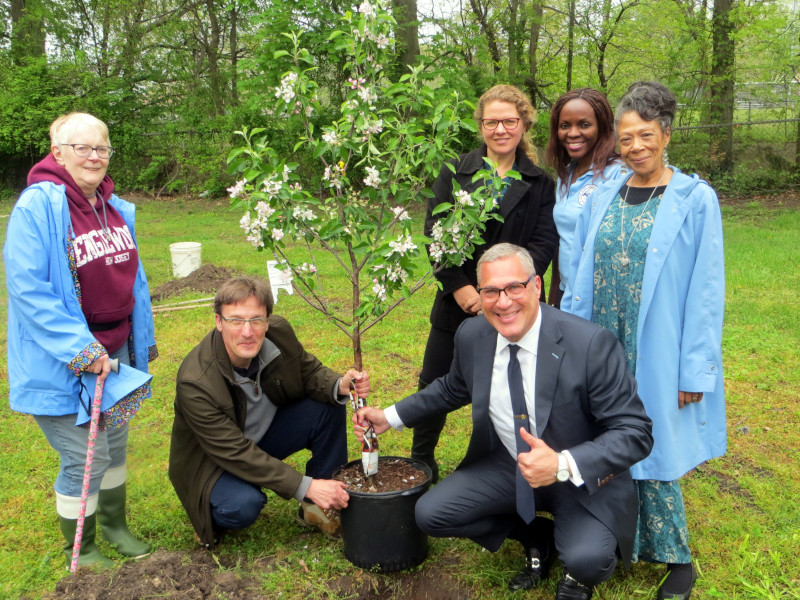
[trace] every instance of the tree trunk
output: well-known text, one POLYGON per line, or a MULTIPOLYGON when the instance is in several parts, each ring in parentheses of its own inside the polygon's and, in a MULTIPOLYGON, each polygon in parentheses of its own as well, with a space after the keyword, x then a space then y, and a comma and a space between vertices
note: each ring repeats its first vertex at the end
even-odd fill
POLYGON ((10 14, 12 25, 11 48, 11 55, 15 64, 20 65, 26 58, 41 57, 45 55, 45 35, 43 7, 40 0, 10 0, 10 14))
POLYGON ((418 33, 417 0, 393 0, 393 15, 397 24, 396 36, 398 55, 398 63, 401 74, 407 73, 410 67, 414 65, 420 53, 418 33))
POLYGON ((480 0, 470 0, 470 5, 480 25, 482 33, 486 36, 487 44, 491 57, 493 65, 493 73, 497 73, 499 69, 501 60, 497 41, 497 37, 492 24, 489 18, 489 9, 488 4, 484 7, 480 5, 480 0))
POLYGON ((572 76, 573 68, 574 46, 575 13, 575 0, 569 0, 569 7, 568 38, 567 68, 566 81, 566 91, 572 90, 572 76))
POLYGON ((238 21, 239 9, 236 2, 232 2, 230 12, 231 23, 230 26, 230 42, 231 64, 231 106, 238 106, 239 102, 238 95, 238 21))
POLYGON ((599 86, 600 90, 603 94, 607 94, 608 86, 608 78, 605 69, 606 53, 609 41, 613 32, 613 27, 611 23, 611 4, 610 0, 603 0, 603 16, 600 40, 598 44, 597 70, 599 86))
POLYGON ((513 82, 516 70, 518 39, 518 18, 519 0, 510 0, 510 20, 508 30, 508 79, 513 82))
POLYGON ((734 81, 735 43, 733 37, 734 27, 730 17, 735 0, 714 0, 712 27, 711 92, 709 115, 711 123, 720 126, 712 130, 711 155, 718 157, 716 170, 720 173, 731 173, 733 169, 733 131, 732 127, 735 97, 734 92, 734 81))
MULTIPOLYGON (((797 124, 797 133, 795 149, 795 162, 794 160, 796 166, 800 167, 800 121, 797 124)), ((797 117, 800 118, 800 113, 797 117)))
POLYGON ((211 36, 206 49, 207 55, 209 74, 209 82, 211 90, 212 99, 216 115, 224 114, 225 99, 223 90, 222 77, 220 70, 219 57, 221 30, 214 0, 207 0, 208 14, 209 21, 211 28, 211 36))
POLYGON ((538 48, 541 32, 543 16, 543 5, 541 0, 533 0, 532 6, 533 12, 530 29, 529 58, 529 75, 526 79, 526 87, 531 100, 534 106, 538 105, 537 98, 540 94, 538 79, 538 62, 537 58, 538 48))

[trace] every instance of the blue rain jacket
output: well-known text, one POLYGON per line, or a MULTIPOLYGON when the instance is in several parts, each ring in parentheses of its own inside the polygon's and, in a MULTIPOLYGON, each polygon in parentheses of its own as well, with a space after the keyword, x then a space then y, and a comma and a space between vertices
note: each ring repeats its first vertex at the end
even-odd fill
MULTIPOLYGON (((725 290, 723 236, 719 204, 715 191, 696 175, 688 176, 671 166, 674 172, 659 206, 647 251, 637 332, 638 354, 635 374, 646 410, 653 423, 654 448, 649 457, 630 468, 634 479, 675 480, 702 462, 726 453, 725 407, 721 347, 725 290), (703 401, 678 409, 678 391, 703 392, 703 401)), ((593 311, 594 244, 600 224, 627 178, 619 178, 605 183, 594 192, 577 222, 575 244, 570 259, 570 276, 561 307, 566 311, 591 320, 593 311)))
MULTIPOLYGON (((86 365, 106 351, 91 334, 80 306, 70 266, 67 248, 70 219, 64 185, 41 181, 24 190, 10 216, 4 254, 8 292, 8 366, 11 409, 25 413, 54 416, 78 413, 79 407, 81 365, 86 365)), ((147 373, 149 360, 157 356, 148 283, 140 260, 133 291, 135 304, 132 315, 133 366, 147 373)), ((109 202, 122 216, 135 240, 135 206, 113 195, 109 202)))

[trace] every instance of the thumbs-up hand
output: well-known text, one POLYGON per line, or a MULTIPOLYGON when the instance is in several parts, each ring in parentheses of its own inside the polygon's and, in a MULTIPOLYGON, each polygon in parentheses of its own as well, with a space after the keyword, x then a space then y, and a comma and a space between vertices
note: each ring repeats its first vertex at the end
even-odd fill
POLYGON ((558 458, 556 453, 542 440, 529 433, 525 428, 520 428, 520 432, 524 441, 530 445, 531 451, 518 454, 518 463, 521 472, 532 488, 536 488, 553 484, 556 480, 555 474, 558 467, 558 458))

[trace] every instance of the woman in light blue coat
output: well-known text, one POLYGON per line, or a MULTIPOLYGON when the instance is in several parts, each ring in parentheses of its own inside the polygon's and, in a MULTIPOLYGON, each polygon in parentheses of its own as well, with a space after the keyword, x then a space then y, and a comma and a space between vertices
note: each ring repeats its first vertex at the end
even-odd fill
MULTIPOLYGON (((30 170, 28 183, 10 215, 4 254, 8 292, 8 347, 9 399, 12 410, 31 414, 60 458, 60 470, 55 482, 56 510, 65 542, 63 549, 69 566, 78 518, 89 430, 75 425, 90 405, 94 390, 83 380, 104 379, 109 373, 112 358, 135 369, 123 369, 114 381, 140 379, 157 353, 148 285, 138 253, 134 227, 135 206, 113 195, 113 183, 106 172, 113 151, 105 124, 89 114, 73 113, 58 118, 51 127, 51 153, 30 170)), ((123 555, 137 557, 150 553, 150 546, 132 535, 126 522, 126 456, 128 422, 98 433, 78 565, 112 566, 112 562, 101 554, 95 542, 96 523, 100 524, 103 536, 123 555)), ((135 389, 137 402, 150 395, 149 383, 135 389)))
POLYGON ((600 92, 591 88, 577 88, 560 96, 551 108, 550 119, 550 135, 546 152, 547 164, 556 170, 558 178, 553 216, 559 236, 559 243, 553 260, 554 266, 548 304, 558 307, 563 293, 568 283, 568 267, 574 241, 574 231, 577 220, 592 193, 604 182, 618 177, 623 166, 617 151, 612 109, 606 97, 600 92))
POLYGON ((630 178, 609 182, 598 189, 577 222, 575 247, 570 258, 570 282, 562 301, 562 308, 615 331, 626 351, 629 367, 635 375, 646 411, 653 421, 655 445, 651 455, 630 469, 640 488, 640 513, 635 551, 640 559, 667 564, 668 575, 658 593, 659 600, 689 599, 695 578, 688 542, 688 533, 679 477, 701 463, 726 451, 725 409, 721 351, 724 298, 724 267, 721 216, 716 193, 696 175, 688 176, 666 163, 666 151, 676 106, 674 95, 656 82, 637 82, 631 86, 617 107, 615 122, 622 158, 633 172, 630 178))

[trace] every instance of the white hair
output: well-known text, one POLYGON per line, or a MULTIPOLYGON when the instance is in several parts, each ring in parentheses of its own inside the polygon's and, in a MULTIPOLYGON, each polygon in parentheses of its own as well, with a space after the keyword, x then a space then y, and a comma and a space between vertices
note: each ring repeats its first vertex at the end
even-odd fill
POLYGON ((88 128, 94 129, 103 139, 105 144, 111 146, 110 142, 108 128, 104 122, 87 113, 73 112, 59 117, 51 124, 50 129, 51 146, 72 143, 73 137, 78 133, 83 131, 88 128))

